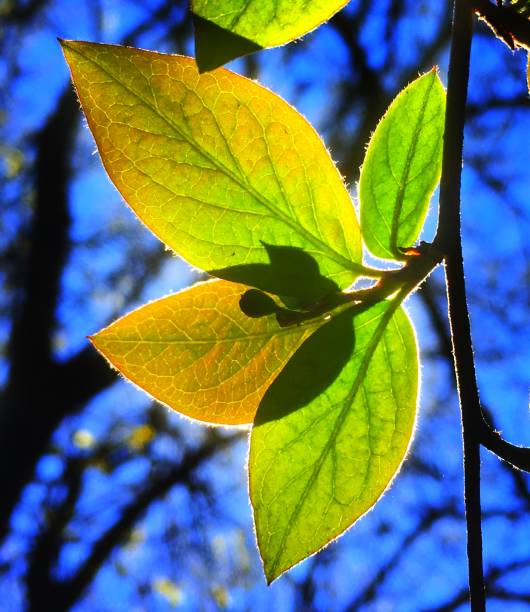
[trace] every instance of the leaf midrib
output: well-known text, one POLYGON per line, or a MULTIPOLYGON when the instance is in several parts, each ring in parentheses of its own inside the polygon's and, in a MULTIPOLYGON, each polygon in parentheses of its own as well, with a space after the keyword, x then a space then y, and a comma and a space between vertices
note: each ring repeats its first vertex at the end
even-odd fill
MULTIPOLYGON (((411 145, 408 150, 406 159, 398 185, 398 193, 396 199, 396 203, 392 220, 392 224, 390 240, 390 244, 393 256, 401 256, 398 250, 397 239, 399 228, 399 223, 405 197, 405 193, 408 185, 408 177, 415 154, 423 120, 432 89, 436 81, 435 75, 431 80, 429 86, 424 95, 420 112, 415 123, 412 141, 411 145)), ((399 245, 406 247, 411 245, 399 245)), ((391 168, 389 159, 389 168, 391 168)))
POLYGON ((219 339, 215 338, 206 340, 163 340, 133 339, 106 339, 107 342, 114 342, 126 344, 162 344, 185 345, 204 345, 230 343, 242 341, 251 341, 266 338, 280 336, 287 336, 301 334, 306 330, 315 329, 328 321, 323 320, 310 325, 302 326, 297 326, 287 331, 283 329, 260 333, 219 339))
MULTIPOLYGON (((189 340, 176 340, 170 341, 166 340, 128 339, 110 339, 104 337, 105 331, 101 332, 102 336, 96 334, 93 339, 100 339, 109 342, 149 344, 192 344, 203 345, 215 343, 223 343, 251 341, 255 339, 261 339, 273 336, 279 336, 280 337, 301 334, 308 330, 315 331, 324 324, 329 323, 330 319, 342 314, 347 310, 354 307, 354 304, 345 304, 337 308, 328 314, 331 318, 326 318, 322 317, 295 325, 287 327, 281 327, 273 330, 239 336, 235 336, 228 338, 214 338, 206 340, 191 339, 189 340)), ((372 322, 375 319, 371 318, 363 323, 358 329, 361 329, 372 322)))
MULTIPOLYGON (((295 223, 293 219, 286 215, 245 180, 243 176, 238 176, 218 160, 212 156, 177 126, 174 122, 140 94, 121 81, 93 58, 82 52, 79 48, 66 44, 69 49, 97 67, 113 81, 134 96, 149 108, 201 155, 213 164, 216 168, 249 193, 269 211, 285 223, 333 260, 349 270, 359 273, 363 273, 363 266, 349 259, 336 251, 303 227, 300 223, 295 223)), ((231 149, 225 138, 224 140, 231 154, 231 149)))
POLYGON ((284 547, 287 539, 304 505, 310 490, 313 484, 317 479, 324 462, 332 448, 339 433, 343 426, 345 417, 361 385, 373 355, 390 320, 402 301, 398 296, 393 301, 386 312, 381 315, 382 319, 378 325, 366 350, 364 358, 361 363, 351 389, 344 401, 344 405, 338 415, 333 429, 327 442, 322 450, 313 470, 312 474, 305 486, 295 507, 290 517, 286 528, 283 533, 277 552, 271 567, 271 572, 274 576, 280 559, 284 551, 284 547))

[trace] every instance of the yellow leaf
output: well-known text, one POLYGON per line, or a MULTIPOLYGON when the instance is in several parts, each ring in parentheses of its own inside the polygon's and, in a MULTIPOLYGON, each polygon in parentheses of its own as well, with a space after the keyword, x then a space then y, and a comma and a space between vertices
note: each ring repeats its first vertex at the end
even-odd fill
POLYGON ((121 373, 157 399, 186 416, 213 424, 239 425, 251 423, 263 394, 301 343, 325 321, 320 318, 300 326, 280 327, 273 316, 254 318, 247 317, 239 307, 239 299, 247 287, 224 281, 210 281, 148 304, 125 316, 91 338, 95 346, 121 373))
MULTIPOLYGON (((283 295, 270 286, 278 274, 266 275, 271 249, 285 248, 281 253, 289 269, 289 258, 303 252, 313 259, 319 274, 344 289, 363 273, 360 230, 352 202, 342 179, 318 134, 298 112, 276 95, 256 83, 224 69, 200 75, 192 58, 150 52, 131 48, 63 40, 63 48, 82 105, 108 175, 137 215, 161 240, 195 266, 226 280, 250 284, 262 290, 283 295)), ((313 281, 301 273, 290 281, 294 297, 301 294, 313 281)), ((324 296, 328 288, 323 286, 320 297, 324 296)))

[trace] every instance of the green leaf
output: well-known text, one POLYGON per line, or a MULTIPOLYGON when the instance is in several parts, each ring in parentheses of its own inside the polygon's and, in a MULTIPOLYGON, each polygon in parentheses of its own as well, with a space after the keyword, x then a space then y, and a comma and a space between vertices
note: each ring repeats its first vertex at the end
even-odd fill
POLYGON ((247 287, 224 281, 205 282, 141 307, 118 320, 91 338, 94 345, 122 374, 158 400, 186 416, 210 423, 233 425, 251 423, 264 393, 290 357, 307 337, 325 322, 322 318, 303 325, 281 329, 274 317, 249 318, 240 310, 239 301, 247 287))
POLYGON ((306 120, 282 99, 252 81, 223 69, 199 76, 193 59, 116 46, 64 41, 63 47, 84 112, 109 176, 136 214, 160 239, 195 266, 227 280, 249 284, 279 295, 288 283, 292 297, 307 297, 313 290, 316 275, 330 282, 322 284, 322 295, 332 287, 346 288, 362 273, 360 231, 350 196, 322 141, 306 120), (300 251, 313 262, 294 278, 280 278, 282 268, 292 271, 300 251), (282 251, 280 264, 271 261, 271 253, 282 251))
POLYGON ((431 196, 440 178, 442 154, 445 105, 445 93, 437 72, 433 70, 414 81, 397 96, 381 120, 370 141, 361 172, 359 189, 362 235, 367 247, 374 255, 386 259, 403 259, 398 247, 409 247, 417 240, 423 225, 431 196))
POLYGON ((322 327, 304 343, 266 393, 258 410, 252 432, 249 462, 250 491, 258 542, 267 578, 270 581, 338 536, 375 504, 397 472, 410 444, 415 418, 418 384, 418 357, 414 332, 406 314, 399 306, 400 299, 363 307, 350 308, 322 327))
POLYGON ((228 61, 266 47, 272 47, 284 44, 302 36, 320 25, 347 4, 348 0, 277 0, 223 0, 223 2, 212 2, 208 0, 192 0, 191 6, 193 13, 200 19, 195 19, 195 42, 197 61, 201 71, 215 68, 228 61))

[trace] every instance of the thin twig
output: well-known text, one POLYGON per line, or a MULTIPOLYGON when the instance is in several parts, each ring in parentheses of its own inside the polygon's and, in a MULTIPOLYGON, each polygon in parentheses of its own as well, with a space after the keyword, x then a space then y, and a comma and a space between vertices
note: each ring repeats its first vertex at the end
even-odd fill
POLYGON ((468 0, 455 0, 449 73, 442 173, 440 195, 439 223, 435 244, 445 255, 445 261, 448 307, 456 378, 462 416, 462 429, 464 452, 464 477, 470 598, 472 611, 485 611, 485 597, 483 567, 480 490, 480 436, 482 416, 476 380, 464 275, 461 238, 460 209, 460 194, 463 151, 463 144, 473 22, 473 10, 468 0))
MULTIPOLYGON (((513 467, 523 471, 530 472, 530 447, 518 446, 507 441, 497 432, 492 424, 492 413, 489 407, 481 403, 480 436, 482 446, 513 467)), ((428 282, 424 285, 420 295, 428 310, 431 319, 431 323, 437 333, 442 354, 452 361, 452 348, 451 337, 444 318, 436 303, 432 285, 428 282)))
POLYGON ((500 434, 496 432, 482 417, 480 433, 480 442, 484 447, 508 463, 513 467, 530 473, 530 448, 528 447, 514 445, 502 438, 500 434))
POLYGON ((507 5, 492 4, 489 0, 473 0, 473 6, 475 11, 484 22, 492 29, 496 36, 507 44, 510 48, 523 47, 530 49, 530 22, 526 16, 520 13, 511 6, 507 5))

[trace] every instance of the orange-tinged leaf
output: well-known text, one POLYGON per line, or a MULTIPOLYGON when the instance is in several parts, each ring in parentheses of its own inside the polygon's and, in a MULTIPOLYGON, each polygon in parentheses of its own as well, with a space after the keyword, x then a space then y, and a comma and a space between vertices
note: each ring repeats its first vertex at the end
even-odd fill
POLYGON ((158 400, 186 416, 210 423, 232 425, 251 423, 263 395, 290 357, 307 337, 324 322, 323 318, 304 325, 281 328, 274 317, 249 318, 240 310, 239 300, 247 287, 224 281, 210 281, 145 305, 118 320, 91 338, 97 349, 124 375, 158 400))
MULTIPOLYGON (((226 280, 248 283, 266 291, 276 291, 260 282, 260 266, 269 266, 271 249, 282 248, 304 253, 314 259, 319 274, 344 289, 363 272, 360 232, 356 214, 346 188, 320 137, 300 114, 278 96, 254 82, 222 68, 200 76, 193 59, 116 46, 66 41, 62 45, 80 99, 109 177, 142 221, 163 241, 192 264, 226 280)), ((302 293, 309 282, 302 274, 291 283, 296 294, 298 282, 302 293)))

